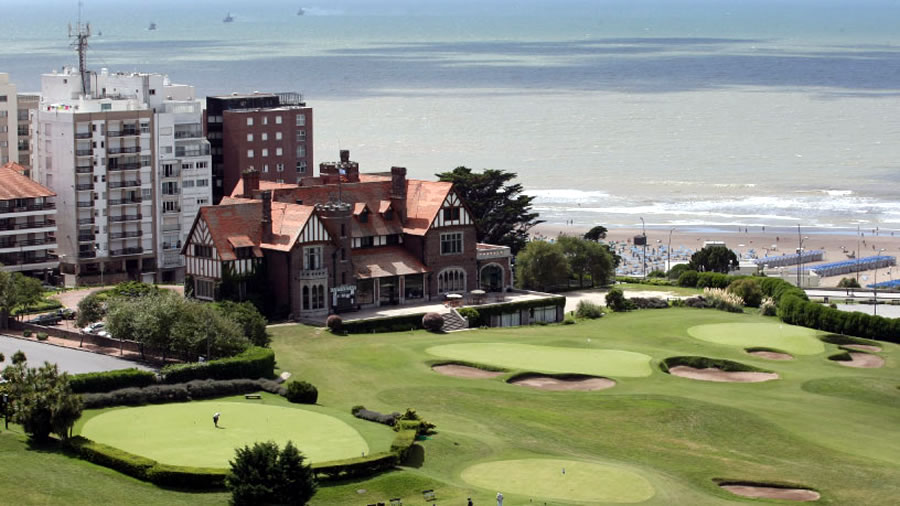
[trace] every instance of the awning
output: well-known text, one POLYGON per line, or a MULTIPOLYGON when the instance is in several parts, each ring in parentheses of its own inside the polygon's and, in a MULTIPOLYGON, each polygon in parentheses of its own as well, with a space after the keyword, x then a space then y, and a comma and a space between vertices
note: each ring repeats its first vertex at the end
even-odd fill
POLYGON ((401 276, 425 273, 429 271, 421 262, 402 247, 394 246, 384 246, 375 248, 353 251, 353 261, 358 279, 378 278, 396 276, 401 276))

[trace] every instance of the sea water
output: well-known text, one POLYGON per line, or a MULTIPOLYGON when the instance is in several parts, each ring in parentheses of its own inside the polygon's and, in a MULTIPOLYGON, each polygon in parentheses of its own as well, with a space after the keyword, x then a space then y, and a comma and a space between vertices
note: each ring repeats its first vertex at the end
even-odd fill
MULTIPOLYGON (((315 163, 337 159, 339 149, 348 149, 364 171, 383 171, 394 165, 407 166, 410 177, 427 178, 460 165, 515 171, 545 221, 616 226, 649 225, 682 227, 785 226, 900 229, 900 31, 900 1, 740 0, 649 1, 525 0, 242 1, 220 0, 129 2, 85 0, 83 16, 94 28, 87 62, 93 70, 162 72, 174 81, 195 85, 200 95, 261 91, 300 91, 315 113, 315 163), (229 11, 235 22, 221 22, 229 11)), ((23 91, 39 89, 39 74, 77 62, 66 38, 66 25, 77 17, 76 0, 4 0, 0 25, 0 66, 23 91)))

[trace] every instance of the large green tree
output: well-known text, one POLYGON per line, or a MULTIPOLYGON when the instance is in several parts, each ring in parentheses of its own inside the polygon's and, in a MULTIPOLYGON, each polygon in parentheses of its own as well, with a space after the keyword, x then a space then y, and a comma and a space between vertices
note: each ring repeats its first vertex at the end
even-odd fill
POLYGON ((479 173, 461 165, 452 171, 436 174, 441 181, 452 182, 456 191, 467 205, 477 226, 477 237, 479 242, 509 246, 515 256, 524 247, 529 237, 529 230, 543 221, 538 220, 539 214, 531 209, 534 197, 523 194, 523 188, 521 184, 510 182, 517 177, 515 173, 494 169, 485 169, 479 173))
POLYGON ((693 254, 690 261, 690 268, 698 272, 714 272, 727 273, 731 270, 739 266, 737 255, 725 246, 721 245, 709 245, 698 251, 693 254))
POLYGON ((226 484, 232 494, 232 502, 235 506, 250 505, 306 505, 318 490, 314 474, 310 466, 304 463, 304 455, 289 441, 281 451, 275 442, 256 442, 252 447, 248 446, 236 449, 235 459, 230 461, 231 471, 226 480, 226 484))
POLYGON ((598 241, 606 238, 608 232, 607 228, 601 225, 598 225, 591 228, 588 232, 583 235, 584 239, 594 241, 598 241))
POLYGON ((585 275, 591 275, 591 286, 606 284, 615 268, 615 261, 609 249, 594 241, 577 237, 561 235, 557 241, 567 259, 571 271, 579 280, 579 286, 583 288, 585 275))
POLYGON ((527 243, 526 247, 516 256, 516 280, 519 287, 529 289, 547 291, 557 287, 566 286, 571 272, 570 265, 561 245, 557 243, 552 243, 545 241, 535 240, 527 243))
POLYGON ((6 368, 3 372, 3 376, 9 383, 8 389, 13 421, 22 425, 25 432, 36 441, 45 441, 52 432, 64 439, 68 437, 71 428, 81 414, 83 405, 80 396, 72 392, 68 374, 64 372, 60 373, 56 364, 45 363, 41 368, 28 368, 26 362, 22 361, 6 368))
POLYGON ((17 306, 21 306, 25 307, 36 304, 43 298, 43 292, 40 281, 17 272, 12 272, 0 271, 0 329, 7 328, 9 316, 17 306))

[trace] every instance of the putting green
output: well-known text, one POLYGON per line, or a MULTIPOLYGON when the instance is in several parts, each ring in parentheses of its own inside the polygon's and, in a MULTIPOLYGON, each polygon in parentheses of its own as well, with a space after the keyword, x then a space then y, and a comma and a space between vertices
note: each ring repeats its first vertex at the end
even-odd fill
POLYGON ((289 439, 312 463, 356 457, 369 450, 367 443, 356 430, 337 418, 304 409, 233 401, 220 401, 210 400, 116 409, 97 415, 86 422, 80 434, 95 441, 168 464, 220 468, 227 467, 229 460, 234 458, 235 448, 261 441, 274 441, 282 447, 289 439), (220 412, 219 429, 214 427, 212 417, 215 412, 220 412))
POLYGON ((651 357, 644 354, 618 350, 567 348, 505 343, 460 343, 430 347, 425 351, 429 354, 442 357, 508 368, 539 372, 566 373, 621 377, 645 377, 651 374, 650 362, 651 357))
POLYGON ((690 327, 687 332, 694 338, 713 343, 741 347, 766 347, 784 351, 796 355, 812 355, 821 353, 825 350, 823 342, 816 337, 816 331, 802 327, 790 325, 773 323, 722 323, 720 324, 707 324, 690 327))
POLYGON ((635 472, 613 465, 554 459, 539 459, 535 458, 482 463, 466 468, 461 474, 462 479, 472 485, 491 490, 534 498, 542 498, 566 501, 617 503, 640 503, 654 496, 655 490, 648 480, 635 472))

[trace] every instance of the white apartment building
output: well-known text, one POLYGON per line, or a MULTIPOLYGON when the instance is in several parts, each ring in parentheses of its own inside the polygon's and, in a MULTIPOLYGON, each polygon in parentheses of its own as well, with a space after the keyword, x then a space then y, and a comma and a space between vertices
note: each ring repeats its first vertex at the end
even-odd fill
POLYGON ((9 162, 18 162, 17 139, 17 119, 18 111, 16 86, 9 82, 9 77, 7 73, 0 73, 0 167, 9 162))
POLYGON ((61 72, 42 75, 41 101, 32 121, 32 178, 57 192, 58 220, 57 242, 61 273, 65 275, 67 285, 105 283, 127 280, 177 282, 183 279, 185 268, 178 252, 199 207, 211 201, 209 144, 202 136, 202 102, 197 100, 192 86, 172 84, 164 74, 90 72, 84 83, 78 70, 66 68, 61 72))

